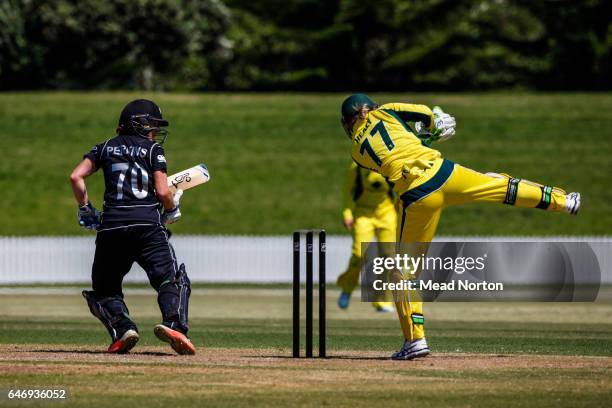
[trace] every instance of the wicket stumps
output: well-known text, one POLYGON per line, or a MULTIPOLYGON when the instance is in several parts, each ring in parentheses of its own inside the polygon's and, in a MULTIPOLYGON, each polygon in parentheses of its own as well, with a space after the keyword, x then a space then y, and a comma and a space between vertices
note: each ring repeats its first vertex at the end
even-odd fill
POLYGON ((298 230, 293 233, 293 358, 300 358, 300 264, 301 236, 306 235, 306 354, 306 358, 313 358, 313 239, 313 235, 318 232, 319 261, 318 263, 319 271, 319 285, 318 292, 319 306, 318 310, 319 314, 319 358, 325 358, 326 352, 326 325, 325 321, 326 297, 325 268, 326 238, 325 230, 298 230))

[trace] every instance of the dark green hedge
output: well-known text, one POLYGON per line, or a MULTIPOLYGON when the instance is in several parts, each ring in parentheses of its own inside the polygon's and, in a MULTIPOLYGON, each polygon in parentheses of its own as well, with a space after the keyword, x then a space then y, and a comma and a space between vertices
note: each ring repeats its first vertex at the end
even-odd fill
POLYGON ((182 90, 455 90, 507 88, 610 90, 612 83, 612 18, 605 0, 555 1, 531 0, 319 0, 173 0, 3 0, 0 4, 0 89, 76 88, 80 89, 131 88, 182 90))

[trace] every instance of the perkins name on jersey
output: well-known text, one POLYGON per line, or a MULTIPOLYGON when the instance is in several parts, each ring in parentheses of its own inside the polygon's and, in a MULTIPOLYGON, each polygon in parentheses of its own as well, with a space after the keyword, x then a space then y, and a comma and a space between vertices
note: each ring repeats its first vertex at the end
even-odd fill
POLYGON ((138 146, 134 145, 130 146, 122 145, 116 146, 107 146, 106 151, 108 155, 120 156, 124 156, 141 157, 143 158, 147 156, 148 149, 138 146))

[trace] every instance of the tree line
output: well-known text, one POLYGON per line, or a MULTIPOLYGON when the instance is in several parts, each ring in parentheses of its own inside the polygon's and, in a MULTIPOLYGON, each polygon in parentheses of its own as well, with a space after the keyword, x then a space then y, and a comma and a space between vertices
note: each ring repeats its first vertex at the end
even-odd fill
POLYGON ((477 90, 514 88, 554 90, 603 90, 612 88, 612 16, 604 0, 311 0, 3 0, 0 4, 0 89, 146 89, 179 90, 315 90, 323 91, 370 90, 477 90))

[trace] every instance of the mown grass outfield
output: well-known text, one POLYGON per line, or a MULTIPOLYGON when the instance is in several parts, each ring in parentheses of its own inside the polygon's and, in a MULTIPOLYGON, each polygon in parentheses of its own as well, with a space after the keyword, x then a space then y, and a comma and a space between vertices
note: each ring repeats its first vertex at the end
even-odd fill
MULTIPOLYGON (((398 362, 388 360, 388 355, 402 344, 396 316, 376 314, 367 303, 354 302, 348 311, 341 311, 334 306, 336 291, 329 291, 328 360, 291 359, 290 289, 286 288, 199 288, 194 290, 190 307, 193 342, 199 347, 197 356, 177 356, 153 336, 152 327, 159 320, 154 292, 149 289, 127 289, 126 297, 132 316, 140 326, 141 341, 130 355, 106 355, 108 338, 103 328, 89 313, 78 289, 3 289, 0 297, 0 389, 36 387, 65 387, 70 398, 61 405, 66 407, 169 406, 399 406, 527 406, 560 407, 605 406, 612 396, 612 309, 609 303, 495 303, 427 303, 428 335, 434 354, 422 360, 398 362)), ((3 400, 2 406, 27 405, 3 400)))
MULTIPOLYGON (((75 223, 75 207, 68 181, 69 172, 93 145, 113 135, 120 109, 131 99, 146 96, 156 100, 171 123, 171 134, 166 147, 171 172, 177 171, 203 161, 209 165, 212 176, 211 184, 186 194, 182 202, 184 220, 172 229, 177 233, 216 234, 286 234, 299 227, 324 227, 331 233, 343 232, 340 217, 340 187, 349 161, 349 143, 339 124, 339 106, 346 94, 151 94, 129 93, 0 93, 0 138, 3 148, 0 163, 0 186, 4 194, 0 235, 54 235, 82 233, 75 223)), ((457 138, 438 147, 446 157, 480 171, 504 171, 516 176, 552 184, 583 193, 583 207, 578 218, 527 210, 514 210, 501 206, 467 206, 448 209, 441 220, 439 235, 608 235, 612 224, 612 191, 609 180, 612 169, 612 95, 607 93, 589 94, 569 94, 494 93, 486 94, 373 94, 378 102, 407 101, 441 105, 458 118, 457 138)), ((95 205, 101 206, 102 178, 98 176, 91 179, 89 191, 95 205)))

